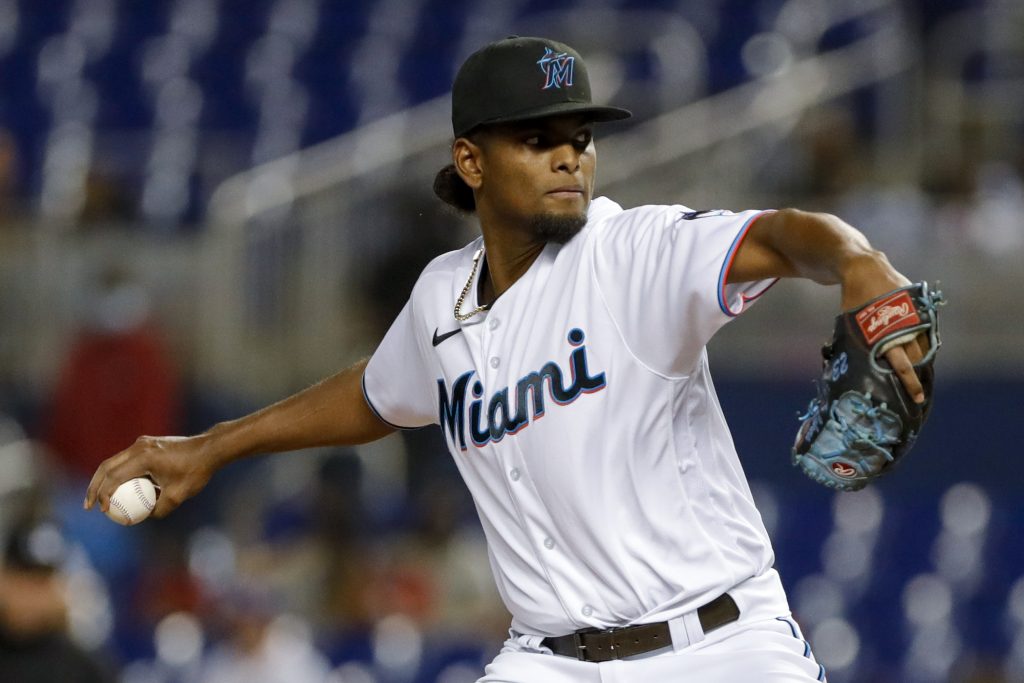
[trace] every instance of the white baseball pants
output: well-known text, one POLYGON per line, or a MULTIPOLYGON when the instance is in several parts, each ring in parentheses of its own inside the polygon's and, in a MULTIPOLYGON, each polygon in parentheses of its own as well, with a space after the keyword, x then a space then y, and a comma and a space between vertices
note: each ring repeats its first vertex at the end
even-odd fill
POLYGON ((525 637, 508 640, 500 653, 486 668, 480 683, 669 683, 676 681, 698 683, 806 683, 826 680, 824 669, 815 660, 795 621, 788 614, 774 618, 738 621, 715 630, 706 636, 687 627, 690 637, 677 638, 673 629, 674 646, 627 659, 600 663, 585 662, 554 654, 525 637))

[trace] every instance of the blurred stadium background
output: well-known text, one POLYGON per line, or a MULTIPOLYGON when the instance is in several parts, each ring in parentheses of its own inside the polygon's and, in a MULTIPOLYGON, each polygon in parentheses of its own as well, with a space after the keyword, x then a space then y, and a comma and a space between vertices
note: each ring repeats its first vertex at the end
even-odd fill
POLYGON ((935 413, 915 451, 898 473, 863 493, 834 496, 789 467, 787 451, 839 298, 835 291, 785 282, 713 342, 711 353, 721 398, 769 529, 792 604, 832 682, 1024 681, 1024 498, 1019 467, 1024 374, 1024 5, 1018 0, 162 0, 0 0, 0 538, 8 539, 0 601, 18 584, 62 598, 48 608, 56 629, 66 611, 70 640, 124 683, 222 682, 459 683, 475 680, 499 646, 509 621, 495 594, 472 505, 434 429, 404 434, 355 451, 330 449, 260 458, 230 467, 172 517, 126 530, 79 506, 94 465, 143 433, 192 433, 281 397, 371 352, 427 259, 472 237, 474 225, 444 210, 429 191, 434 172, 447 161, 449 84, 460 61, 479 45, 507 34, 551 36, 572 44, 586 56, 599 98, 633 109, 634 120, 599 130, 599 190, 624 204, 677 202, 696 208, 798 207, 834 212, 860 227, 909 277, 940 280, 948 296, 935 413), (14 584, 15 560, 27 554, 58 568, 51 583, 14 584))

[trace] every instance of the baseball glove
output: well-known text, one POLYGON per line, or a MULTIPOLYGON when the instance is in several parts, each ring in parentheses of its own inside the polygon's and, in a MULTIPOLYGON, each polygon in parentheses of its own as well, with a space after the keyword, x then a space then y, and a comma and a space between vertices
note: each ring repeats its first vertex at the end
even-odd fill
POLYGON ((807 412, 799 417, 801 422, 792 451, 793 462, 815 481, 832 488, 845 491, 856 491, 888 471, 911 449, 931 409, 935 355, 940 345, 936 307, 944 302, 941 292, 931 290, 924 281, 888 293, 837 317, 833 339, 821 349, 824 359, 822 376, 817 382, 817 396, 811 401, 807 412), (915 365, 925 394, 925 402, 915 404, 883 356, 889 349, 909 341, 921 333, 926 334, 929 342, 928 353, 915 365))

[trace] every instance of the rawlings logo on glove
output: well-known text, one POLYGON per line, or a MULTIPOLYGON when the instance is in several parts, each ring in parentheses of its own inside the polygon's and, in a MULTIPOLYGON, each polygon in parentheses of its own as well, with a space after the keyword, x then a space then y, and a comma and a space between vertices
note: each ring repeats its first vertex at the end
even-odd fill
POLYGON ((817 394, 805 413, 792 450, 793 462, 813 479, 827 486, 844 491, 858 490, 891 469, 912 447, 931 409, 935 355, 941 343, 938 335, 937 308, 944 301, 941 292, 931 290, 922 282, 892 292, 838 316, 832 341, 822 349, 824 363, 817 394), (889 348, 909 341, 919 334, 927 335, 929 346, 927 353, 915 366, 925 393, 925 402, 913 403, 895 372, 879 359, 889 348))
POLYGON ((883 336, 895 331, 920 324, 920 319, 907 291, 900 290, 878 302, 868 304, 857 312, 855 318, 868 344, 873 344, 883 336))

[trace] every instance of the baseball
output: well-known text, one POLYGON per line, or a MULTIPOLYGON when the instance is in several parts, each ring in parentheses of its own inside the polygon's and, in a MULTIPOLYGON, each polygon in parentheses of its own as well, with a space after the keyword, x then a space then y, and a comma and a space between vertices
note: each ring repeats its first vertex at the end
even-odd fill
POLYGON ((155 506, 157 498, 156 488, 152 480, 147 477, 141 477, 132 479, 120 485, 115 491, 110 500, 110 504, 106 513, 109 518, 118 523, 127 526, 136 524, 146 519, 152 512, 155 506))

